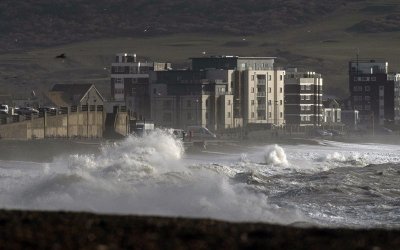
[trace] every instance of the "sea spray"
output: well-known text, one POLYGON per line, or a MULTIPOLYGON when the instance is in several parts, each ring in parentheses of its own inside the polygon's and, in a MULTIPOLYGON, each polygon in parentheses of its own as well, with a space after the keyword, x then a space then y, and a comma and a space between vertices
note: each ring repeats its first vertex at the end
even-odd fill
POLYGON ((155 171, 162 172, 173 170, 180 166, 179 161, 182 157, 184 153, 183 145, 181 141, 174 138, 168 132, 161 130, 156 130, 143 137, 137 137, 132 135, 121 141, 116 143, 105 145, 101 147, 101 154, 96 156, 92 155, 71 155, 68 159, 68 169, 73 170, 83 169, 90 170, 103 170, 106 172, 117 172, 122 170, 135 171, 135 173, 149 174, 155 171))
POLYGON ((288 163, 286 155, 282 147, 279 146, 275 144, 275 145, 267 147, 267 148, 265 152, 265 163, 268 164, 283 166, 288 166, 289 163, 288 163))

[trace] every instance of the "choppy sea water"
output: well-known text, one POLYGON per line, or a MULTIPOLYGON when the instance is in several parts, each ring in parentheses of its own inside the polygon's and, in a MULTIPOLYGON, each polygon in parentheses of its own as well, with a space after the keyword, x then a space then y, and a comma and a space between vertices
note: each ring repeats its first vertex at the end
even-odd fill
POLYGON ((197 154, 185 153, 181 142, 162 131, 157 131, 143 138, 130 137, 118 143, 102 146, 100 155, 80 154, 58 157, 47 163, 0 161, 0 208, 47 210, 85 211, 102 213, 174 216, 221 219, 231 221, 252 221, 285 224, 308 223, 322 226, 377 227, 391 228, 400 226, 400 145, 368 144, 353 144, 328 141, 320 141, 320 145, 288 145, 242 146, 239 153, 225 153, 226 150, 212 150, 197 154))

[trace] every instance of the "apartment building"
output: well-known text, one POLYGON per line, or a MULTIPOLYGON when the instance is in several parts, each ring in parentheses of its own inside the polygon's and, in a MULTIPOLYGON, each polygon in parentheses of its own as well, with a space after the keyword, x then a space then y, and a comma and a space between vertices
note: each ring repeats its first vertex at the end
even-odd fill
POLYGON ((150 119, 150 104, 149 81, 149 73, 153 71, 160 71, 167 70, 171 67, 171 63, 148 62, 146 61, 142 62, 137 60, 136 54, 122 53, 115 55, 115 61, 111 66, 111 93, 112 101, 124 103, 130 113, 131 117, 138 119, 150 119))
POLYGON ((274 57, 250 57, 228 56, 218 56, 214 57, 206 57, 192 58, 192 70, 213 70, 228 71, 224 74, 230 75, 226 81, 232 94, 234 99, 233 112, 235 126, 249 126, 256 124, 268 126, 272 125, 281 126, 285 123, 284 114, 284 79, 285 71, 282 69, 274 68, 274 57))
POLYGON ((320 126, 323 121, 322 94, 323 80, 321 75, 314 72, 298 72, 296 68, 287 69, 285 77, 285 116, 286 124, 290 125, 307 126, 320 126))
POLYGON ((155 124, 159 126, 178 128, 184 128, 195 125, 206 127, 214 131, 234 127, 233 110, 233 96, 230 91, 228 82, 223 80, 226 75, 221 72, 202 71, 182 70, 172 70, 170 71, 164 71, 152 72, 150 77, 151 101, 151 116, 155 124), (222 79, 212 79, 216 77, 222 79))
POLYGON ((373 118, 375 124, 383 125, 393 123, 399 123, 400 119, 399 112, 400 102, 399 91, 400 81, 399 74, 391 74, 388 70, 388 63, 383 59, 361 59, 357 58, 349 61, 349 86, 351 107, 356 110, 359 110, 360 123, 367 125, 371 123, 373 118))

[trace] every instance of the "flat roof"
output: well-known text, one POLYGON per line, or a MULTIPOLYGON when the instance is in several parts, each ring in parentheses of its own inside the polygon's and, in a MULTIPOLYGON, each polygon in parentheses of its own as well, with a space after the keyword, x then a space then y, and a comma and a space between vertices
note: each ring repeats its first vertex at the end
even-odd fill
POLYGON ((243 56, 225 55, 221 55, 219 56, 198 57, 191 57, 188 59, 204 59, 227 58, 247 59, 275 59, 278 57, 265 57, 247 56, 243 56))

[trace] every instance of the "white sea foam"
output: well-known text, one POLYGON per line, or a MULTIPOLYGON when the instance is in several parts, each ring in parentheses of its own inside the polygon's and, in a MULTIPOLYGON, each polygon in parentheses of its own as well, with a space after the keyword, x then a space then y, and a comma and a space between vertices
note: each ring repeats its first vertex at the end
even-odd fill
POLYGON ((265 163, 268 164, 283 166, 287 166, 289 164, 287 160, 287 158, 285 152, 282 147, 281 147, 277 145, 267 147, 265 153, 265 163))
POLYGON ((263 221, 281 223, 291 223, 297 221, 312 221, 304 214, 313 214, 313 206, 300 206, 291 202, 290 196, 281 201, 271 201, 270 195, 288 192, 293 188, 295 194, 303 190, 296 190, 307 183, 297 179, 296 174, 313 174, 333 168, 344 166, 353 166, 352 161, 365 160, 368 164, 378 160, 392 161, 398 157, 394 151, 376 149, 370 152, 345 145, 343 149, 339 144, 329 146, 285 146, 285 149, 277 145, 260 148, 251 148, 241 154, 232 155, 206 154, 186 157, 181 141, 175 139, 168 133, 158 130, 145 137, 129 137, 118 143, 103 146, 99 155, 74 155, 58 158, 47 164, 8 162, 0 162, 0 192, 0 204, 6 208, 57 210, 73 210, 112 213, 208 217, 236 221, 263 221), (275 183, 281 185, 280 189, 274 185, 267 188, 268 183, 275 183), (244 180, 234 179, 244 173, 244 180), (279 184, 287 178, 287 182, 279 184))

